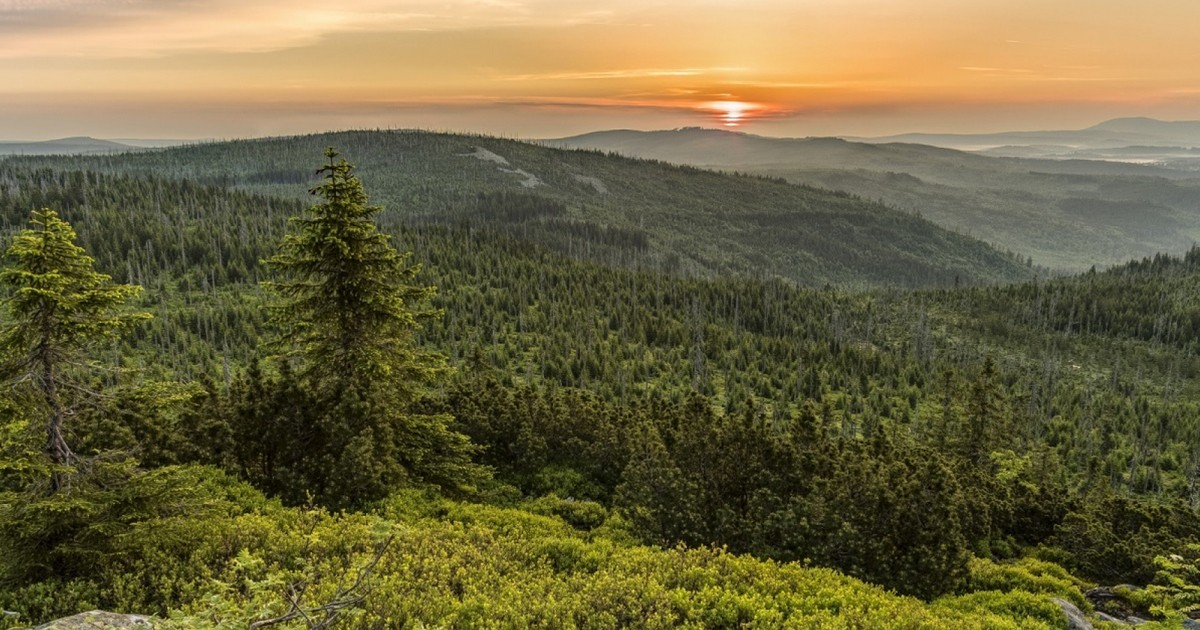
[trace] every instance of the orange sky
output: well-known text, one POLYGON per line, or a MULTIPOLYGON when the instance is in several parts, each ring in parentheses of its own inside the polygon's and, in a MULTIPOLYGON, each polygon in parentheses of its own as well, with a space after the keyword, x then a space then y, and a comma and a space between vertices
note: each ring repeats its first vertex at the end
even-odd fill
POLYGON ((763 135, 867 134, 1084 127, 1112 116, 1143 115, 1175 119, 1200 119, 1200 2, 1191 0, 633 0, 0 0, 0 138, 37 139, 73 135, 192 138, 249 136, 354 127, 420 127, 542 138, 611 127, 658 128, 692 125, 732 126, 763 135))

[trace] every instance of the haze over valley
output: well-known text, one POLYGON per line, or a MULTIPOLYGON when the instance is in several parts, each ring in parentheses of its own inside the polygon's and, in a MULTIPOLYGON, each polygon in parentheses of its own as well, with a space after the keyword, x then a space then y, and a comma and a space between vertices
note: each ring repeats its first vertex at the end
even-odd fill
POLYGON ((1032 258, 1038 265, 1075 272, 1156 254, 1186 251, 1200 236, 1200 176, 1190 155, 1198 151, 1200 123, 1169 123, 1145 121, 1116 121, 1076 132, 1009 133, 978 136, 942 136, 914 134, 878 139, 804 138, 774 138, 712 129, 692 128, 655 132, 611 131, 547 141, 552 146, 588 148, 720 170, 783 178, 790 182, 850 192, 919 215, 942 226, 1032 258), (916 141, 975 148, 971 151, 920 144, 916 141), (1045 148, 1050 138, 1062 144, 1053 152, 1045 148))

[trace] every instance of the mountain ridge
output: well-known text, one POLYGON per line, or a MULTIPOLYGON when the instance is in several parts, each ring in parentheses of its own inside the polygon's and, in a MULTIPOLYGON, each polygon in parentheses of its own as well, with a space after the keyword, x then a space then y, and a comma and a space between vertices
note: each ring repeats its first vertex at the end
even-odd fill
POLYGON ((22 158, 16 161, 63 168, 101 169, 156 176, 181 177, 257 192, 305 198, 322 151, 334 145, 353 163, 376 201, 389 208, 391 221, 476 222, 495 225, 551 244, 576 256, 627 265, 667 269, 687 275, 711 276, 725 274, 778 276, 807 285, 882 286, 948 286, 957 282, 994 282, 1028 278, 1034 271, 977 240, 947 231, 913 215, 845 194, 758 177, 741 177, 688 167, 487 137, 414 131, 337 132, 336 133, 203 144, 103 158, 22 158))
POLYGON ((943 133, 913 132, 873 137, 865 136, 846 137, 852 140, 870 143, 881 143, 907 141, 966 150, 978 150, 1007 145, 1053 144, 1069 146, 1076 149, 1107 149, 1133 145, 1156 146, 1200 146, 1200 121, 1167 121, 1146 117, 1121 117, 1104 121, 1082 129, 1017 131, 974 133, 943 133))
POLYGON ((0 155, 55 155, 62 154, 66 155, 122 152, 139 150, 139 147, 110 140, 99 139, 88 136, 74 136, 42 141, 0 141, 0 155))
MULTIPOLYGON (((1200 237, 1200 219, 1193 210, 1200 205, 1200 173, 1156 165, 1094 159, 1052 159, 999 156, 907 142, 865 143, 842 138, 773 139, 736 132, 685 129, 672 131, 595 133, 547 142, 555 146, 588 148, 727 171, 747 172, 835 190, 843 190, 927 217, 941 226, 972 235, 1032 258, 1039 264, 1078 272, 1095 265, 1106 266, 1161 252, 1183 253, 1200 237)), ((1125 153, 1131 159, 1142 159, 1151 148, 1125 153)), ((1183 159, 1197 159, 1188 149, 1175 149, 1183 159)))

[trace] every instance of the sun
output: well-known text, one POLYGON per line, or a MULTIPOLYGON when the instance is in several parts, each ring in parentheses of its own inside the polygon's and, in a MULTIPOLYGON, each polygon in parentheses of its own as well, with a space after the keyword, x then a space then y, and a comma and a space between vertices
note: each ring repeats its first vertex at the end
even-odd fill
POLYGON ((737 127, 754 117, 755 112, 761 109, 761 105, 740 101, 726 100, 722 101, 713 101, 702 104, 700 108, 720 122, 726 127, 737 127))

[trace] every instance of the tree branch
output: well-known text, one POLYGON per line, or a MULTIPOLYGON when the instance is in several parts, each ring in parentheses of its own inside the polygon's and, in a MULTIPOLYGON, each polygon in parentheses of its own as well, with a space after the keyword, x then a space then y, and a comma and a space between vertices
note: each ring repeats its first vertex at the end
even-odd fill
POLYGON ((371 561, 359 570, 354 582, 347 587, 340 588, 328 602, 315 607, 305 609, 299 601, 307 584, 307 580, 300 580, 289 585, 287 597, 290 604, 288 612, 277 617, 256 621, 249 624, 248 630, 256 630, 303 618, 306 627, 310 630, 328 630, 344 611, 361 605, 373 590, 368 581, 373 571, 395 538, 394 533, 378 546, 371 561), (325 613, 321 620, 313 620, 312 615, 325 613))

